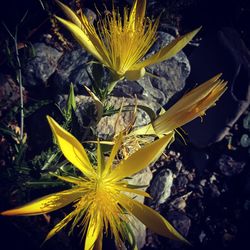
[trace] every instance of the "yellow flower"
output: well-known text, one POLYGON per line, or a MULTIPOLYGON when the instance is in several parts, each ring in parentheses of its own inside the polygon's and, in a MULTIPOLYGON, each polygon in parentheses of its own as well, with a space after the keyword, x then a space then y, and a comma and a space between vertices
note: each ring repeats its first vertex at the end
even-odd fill
POLYGON ((171 108, 166 111, 163 111, 155 120, 150 123, 131 132, 131 136, 142 135, 154 135, 158 137, 171 133, 176 129, 182 126, 196 118, 205 115, 205 111, 211 107, 215 105, 215 103, 227 89, 226 86, 227 83, 220 79, 221 75, 220 73, 209 80, 199 86, 195 88, 185 95, 175 104, 171 108))
POLYGON ((74 210, 70 213, 51 230, 47 236, 46 240, 50 238, 70 222, 72 221, 72 231, 74 226, 82 226, 82 234, 86 236, 85 245, 85 250, 102 248, 102 244, 103 230, 106 234, 110 231, 113 235, 118 248, 120 248, 122 240, 126 239, 126 232, 124 224, 129 223, 129 218, 128 214, 132 214, 153 231, 163 236, 184 241, 188 243, 163 217, 152 209, 127 196, 128 193, 150 197, 146 192, 131 187, 124 178, 133 175, 149 165, 159 157, 159 151, 166 147, 171 139, 173 134, 171 133, 164 137, 142 148, 115 166, 112 166, 123 139, 122 134, 118 136, 112 149, 109 157, 106 161, 102 155, 100 143, 97 144, 97 166, 92 166, 85 150, 78 140, 72 135, 64 129, 49 116, 48 121, 59 146, 66 159, 74 165, 83 175, 77 178, 70 176, 56 176, 59 178, 74 185, 71 189, 55 193, 45 196, 18 208, 13 209, 0 213, 3 215, 36 215, 43 214, 57 210, 73 202, 74 210))
POLYGON ((145 67, 161 62, 170 58, 183 49, 192 38, 196 35, 200 28, 177 38, 165 47, 153 55, 144 60, 142 60, 145 55, 156 40, 156 32, 159 21, 158 17, 155 22, 145 17, 146 5, 146 0, 135 0, 129 13, 128 8, 124 8, 124 14, 122 18, 119 12, 115 8, 102 19, 97 22, 97 30, 93 24, 88 21, 87 17, 83 13, 79 18, 70 8, 58 1, 57 2, 69 19, 69 21, 58 17, 56 17, 72 34, 79 44, 87 51, 95 57, 98 61, 111 70, 117 80, 118 79, 125 77, 130 80, 136 80, 145 75, 145 67))

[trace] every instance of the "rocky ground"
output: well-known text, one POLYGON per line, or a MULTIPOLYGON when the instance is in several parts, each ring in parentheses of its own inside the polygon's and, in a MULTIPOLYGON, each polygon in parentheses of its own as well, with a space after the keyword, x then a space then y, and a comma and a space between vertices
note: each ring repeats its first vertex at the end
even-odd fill
MULTIPOLYGON (((193 245, 187 246, 158 236, 140 227, 135 234, 142 250, 162 249, 200 249, 219 249, 223 250, 247 249, 249 233, 248 225, 250 220, 250 111, 249 107, 250 97, 250 67, 249 36, 247 32, 246 17, 249 11, 244 1, 221 2, 192 0, 188 1, 157 1, 149 0, 148 5, 148 15, 157 15, 164 9, 159 27, 158 40, 149 53, 153 53, 179 33, 183 34, 201 25, 203 29, 191 45, 166 62, 149 67, 149 72, 159 77, 155 78, 147 76, 137 81, 124 81, 117 85, 110 100, 111 106, 119 108, 122 96, 126 104, 133 104, 135 93, 141 105, 148 104, 155 112, 162 106, 167 108, 177 101, 181 96, 195 85, 203 82, 219 72, 223 72, 223 78, 228 81, 228 90, 215 107, 208 111, 202 122, 198 119, 183 128, 188 134, 181 132, 184 139, 177 135, 174 143, 168 148, 163 156, 149 169, 136 177, 139 183, 148 185, 147 190, 154 199, 144 202, 164 215, 193 245)), ((63 118, 54 103, 62 107, 65 103, 65 96, 68 92, 69 83, 73 82, 78 104, 76 113, 79 129, 84 129, 86 124, 86 105, 89 101, 82 86, 83 83, 90 87, 92 83, 88 73, 93 70, 88 63, 92 58, 66 35, 72 47, 67 50, 58 40, 54 39, 54 33, 49 30, 49 22, 45 21, 35 33, 28 37, 21 33, 19 45, 29 45, 28 40, 32 41, 32 48, 28 54, 21 52, 23 80, 24 84, 25 122, 25 130, 27 134, 26 163, 25 168, 15 172, 13 162, 23 162, 14 160, 15 152, 13 135, 1 129, 0 134, 0 194, 2 198, 0 202, 0 210, 5 209, 58 189, 56 186, 43 188, 27 186, 27 169, 31 179, 38 181, 41 177, 40 164, 34 164, 34 157, 47 149, 51 144, 49 129, 44 115, 51 114, 59 120, 63 118)), ((49 229, 61 219, 69 208, 48 215, 28 218, 0 218, 0 238, 4 249, 38 249, 49 229)), ((18 133, 18 102, 20 98, 19 89, 15 79, 15 72, 6 53, 5 46, 8 36, 7 32, 1 32, 1 40, 0 101, 1 128, 7 124, 18 133)), ((45 250, 56 249, 82 249, 76 232, 73 236, 67 237, 67 228, 40 248, 45 250)), ((41 5, 27 2, 15 11, 9 27, 14 27, 17 18, 23 9, 32 8, 37 11, 36 18, 36 28, 46 19, 48 13, 42 12, 41 5)), ((114 124, 117 116, 111 116, 100 121, 97 133, 102 138, 112 137, 115 132, 114 124)), ((145 124, 149 119, 143 110, 138 116, 137 125, 145 124)), ((118 125, 122 127, 131 117, 131 113, 124 113, 118 125)), ((32 10, 24 30, 32 26, 31 17, 35 18, 32 10)), ((111 249, 110 241, 106 241, 103 249, 111 249)), ((92 4, 85 0, 85 6, 94 9, 92 4)), ((10 20, 7 15, 3 15, 7 24, 10 20)), ((131 2, 123 0, 120 4, 131 2)), ((99 7, 101 1, 96 1, 99 7)))

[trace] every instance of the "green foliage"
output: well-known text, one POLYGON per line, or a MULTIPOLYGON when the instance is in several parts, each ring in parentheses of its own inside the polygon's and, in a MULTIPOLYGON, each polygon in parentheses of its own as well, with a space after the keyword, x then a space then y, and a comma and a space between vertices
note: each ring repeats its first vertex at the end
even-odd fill
POLYGON ((69 120, 72 116, 72 112, 76 110, 76 102, 75 98, 74 89, 73 83, 70 84, 70 89, 67 101, 67 106, 65 110, 65 115, 70 118, 68 118, 69 120))

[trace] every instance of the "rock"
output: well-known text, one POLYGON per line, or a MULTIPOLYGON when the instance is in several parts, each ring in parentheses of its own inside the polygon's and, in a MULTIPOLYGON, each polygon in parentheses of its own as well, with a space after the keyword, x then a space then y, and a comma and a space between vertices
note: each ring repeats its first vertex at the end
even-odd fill
POLYGON ((143 91, 140 97, 139 95, 138 97, 143 99, 146 100, 153 102, 160 103, 158 104, 162 105, 166 102, 164 93, 160 90, 152 85, 152 77, 146 76, 145 76, 137 81, 142 88, 143 88, 143 91))
POLYGON ((243 120, 243 127, 248 130, 250 130, 250 111, 245 117, 243 120))
POLYGON ((113 92, 112 91, 112 95, 119 97, 125 97, 134 98, 135 96, 139 97, 143 95, 144 88, 138 82, 125 80, 124 81, 118 82, 113 92))
MULTIPOLYGON (((131 179, 128 179, 128 183, 132 185, 145 186, 144 188, 140 188, 140 189, 145 191, 147 188, 148 185, 149 187, 150 181, 151 181, 153 176, 151 171, 149 167, 144 169, 138 173, 134 175, 133 175, 131 179)), ((136 200, 143 203, 144 199, 144 197, 132 194, 134 195, 131 196, 135 197, 136 200)))
POLYGON ((213 183, 208 183, 207 187, 206 185, 206 190, 209 198, 210 196, 212 199, 220 197, 221 193, 220 189, 219 189, 218 185, 217 185, 213 183))
POLYGON ((185 209, 187 205, 187 202, 186 202, 189 197, 192 193, 193 192, 189 192, 186 194, 176 198, 170 203, 173 208, 179 210, 177 211, 181 211, 185 212, 185 209))
POLYGON ((87 63, 94 59, 83 49, 78 45, 77 48, 71 51, 67 51, 63 56, 58 64, 57 69, 51 81, 52 86, 55 90, 56 94, 67 94, 68 92, 69 85, 71 82, 76 86, 75 90, 75 94, 80 94, 84 93, 83 83, 87 86, 91 86, 91 81, 87 72, 89 66, 87 63))
POLYGON ((218 165, 221 172, 226 176, 231 176, 239 174, 242 172, 246 164, 245 162, 239 162, 235 161, 232 157, 223 154, 219 160, 218 159, 217 165, 218 165))
POLYGON ((148 190, 149 193, 153 199, 148 199, 147 204, 148 202, 148 205, 154 208, 158 208, 161 204, 165 203, 171 193, 171 189, 173 182, 173 175, 170 169, 162 169, 157 173, 152 181, 148 190))
MULTIPOLYGON (((132 117, 133 109, 132 110, 127 112, 123 112, 117 122, 117 119, 118 115, 116 114, 110 116, 106 116, 101 119, 97 126, 97 133, 100 138, 107 139, 112 139, 114 135, 119 133, 122 129, 126 128, 131 121, 132 117)), ((123 101, 124 101, 124 107, 128 105, 134 105, 135 103, 135 99, 129 98, 122 98, 124 99, 117 97, 112 96, 114 97, 110 97, 108 103, 116 109, 120 108, 123 101)), ((145 111, 138 109, 137 113, 136 118, 135 126, 141 126, 146 124, 151 121, 145 111)), ((138 104, 141 105, 148 106, 155 111, 160 107, 157 103, 151 102, 150 101, 138 100, 138 104)), ((85 104, 80 104, 83 105, 85 104)))
POLYGON ((192 70, 188 81, 187 88, 191 88, 191 84, 202 83, 220 72, 223 73, 222 78, 228 82, 228 88, 227 90, 217 103, 216 106, 208 110, 203 122, 201 124, 200 119, 196 119, 183 127, 189 135, 190 140, 196 147, 205 147, 222 139, 228 132, 233 125, 247 108, 249 106, 250 98, 250 52, 240 37, 239 33, 235 30, 231 28, 223 28, 216 33, 208 34, 203 40, 199 48, 195 49, 189 58, 192 70))
POLYGON ((172 189, 173 194, 176 194, 185 190, 189 182, 189 181, 186 175, 182 173, 178 175, 174 180, 174 181, 172 189))
MULTIPOLYGON (((0 72, 0 117, 2 117, 2 116, 6 111, 15 106, 20 106, 20 92, 18 84, 14 82, 14 80, 8 75, 2 75, 0 72)), ((23 92, 24 104, 27 100, 27 92, 23 87, 23 92)))
POLYGON ((171 224, 175 227, 175 229, 179 232, 185 237, 188 235, 191 225, 191 219, 185 214, 181 212, 177 211, 169 211, 167 215, 167 218, 171 224))
POLYGON ((243 147, 247 147, 246 148, 250 146, 250 138, 248 134, 243 134, 241 137, 240 141, 240 145, 243 147))
MULTIPOLYGON (((105 140, 113 140, 114 135, 116 135, 130 124, 132 120, 134 107, 131 107, 131 110, 127 110, 123 112, 119 115, 117 113, 112 115, 107 116, 103 116, 96 126, 97 135, 100 139, 105 140)), ((95 117, 95 105, 92 98, 90 96, 78 95, 76 97, 77 108, 76 113, 79 125, 83 129, 85 127, 91 125, 89 124, 95 117)), ((108 105, 115 110, 119 110, 123 102, 124 108, 127 106, 135 105, 135 98, 120 98, 112 96, 108 100, 108 105)), ((137 110, 135 125, 134 123, 135 127, 144 125, 150 122, 150 119, 146 112, 140 109, 137 110)), ((160 107, 158 104, 144 101, 145 100, 137 100, 138 105, 142 105, 146 106, 148 105, 156 112, 160 107)), ((62 109, 66 106, 67 95, 58 95, 57 100, 57 105, 62 109)))
POLYGON ((206 237, 206 233, 202 230, 199 236, 199 241, 202 243, 206 237))
POLYGON ((202 179, 200 182, 200 185, 204 187, 206 186, 207 182, 207 180, 206 179, 202 179))
MULTIPOLYGON (((184 88, 186 80, 190 73, 190 65, 188 60, 184 52, 180 51, 179 53, 167 60, 157 64, 154 64, 148 67, 150 73, 154 74, 161 79, 153 78, 151 80, 153 86, 161 90, 165 94, 167 101, 171 96, 170 92, 174 93, 178 92, 184 88)), ((157 33, 157 40, 151 48, 147 56, 155 53, 175 39, 174 37, 167 33, 162 31, 157 33)))
MULTIPOLYGON (((177 55, 166 61, 151 66, 147 68, 148 72, 157 76, 157 78, 153 77, 147 75, 137 81, 133 81, 123 80, 118 82, 111 95, 118 97, 128 97, 132 98, 136 95, 139 100, 146 100, 150 103, 154 102, 160 105, 165 105, 172 96, 184 88, 186 79, 190 72, 190 66, 186 56, 183 52, 179 52, 177 55)), ((68 90, 68 87, 71 82, 75 85, 75 94, 83 94, 84 92, 83 84, 89 87, 92 83, 88 73, 92 72, 91 66, 88 62, 95 61, 93 57, 80 47, 79 46, 72 51, 65 52, 57 66, 57 68, 50 81, 50 83, 53 87, 56 94, 66 94, 68 90)), ((174 39, 174 37, 164 32, 159 32, 158 39, 152 47, 147 55, 148 56, 154 53, 174 39)), ((103 73, 102 85, 109 82, 108 70, 104 68, 103 73)))
MULTIPOLYGON (((160 63, 152 65, 147 67, 147 71, 157 77, 148 76, 146 75, 142 78, 135 82, 125 80, 120 82, 116 87, 114 91, 114 95, 125 95, 134 96, 135 93, 139 99, 147 100, 158 103, 161 105, 165 105, 169 101, 172 96, 180 91, 184 88, 186 79, 190 72, 190 65, 188 60, 185 54, 181 51, 170 59, 160 63), (133 83, 133 88, 129 87, 133 83)), ((158 39, 148 52, 146 58, 160 50, 163 47, 172 41, 174 37, 167 33, 163 32, 158 32, 157 35, 158 39)))
POLYGON ((56 70, 57 68, 58 62, 61 57, 63 53, 43 43, 36 43, 32 46, 35 52, 35 56, 25 65, 24 64, 23 73, 24 81, 23 81, 25 85, 30 87, 45 86, 47 85, 49 79, 56 70))
MULTIPOLYGON (((145 245, 146 239, 146 226, 136 218, 133 216, 129 216, 130 220, 130 225, 134 225, 132 226, 132 230, 134 234, 138 248, 139 249, 140 249, 145 245)), ((148 186, 152 178, 152 173, 150 169, 151 168, 147 168, 132 176, 132 178, 128 180, 129 184, 137 185, 141 186, 148 186)), ((144 202, 144 197, 132 194, 131 197, 132 197, 136 200, 142 203, 144 202)), ((141 189, 147 190, 146 189, 146 188, 147 187, 141 189)))
MULTIPOLYGON (((134 234, 138 248, 139 249, 140 249, 145 245, 146 239, 146 226, 140 221, 137 218, 133 216, 128 215, 129 219, 129 223, 134 234)), ((146 190, 146 186, 148 186, 152 178, 152 173, 150 169, 151 168, 146 168, 138 173, 134 175, 133 175, 131 179, 128 179, 129 184, 141 186, 145 186, 145 188, 140 188, 145 191, 146 190)), ((131 193, 127 193, 127 195, 143 204, 144 201, 144 197, 136 195, 131 193)), ((122 249, 126 249, 124 245, 122 249)))

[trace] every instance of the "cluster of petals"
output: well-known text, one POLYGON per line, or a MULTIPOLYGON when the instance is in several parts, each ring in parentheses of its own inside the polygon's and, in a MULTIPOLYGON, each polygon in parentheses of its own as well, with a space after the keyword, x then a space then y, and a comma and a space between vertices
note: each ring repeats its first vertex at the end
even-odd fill
POLYGON ((56 233, 67 225, 71 221, 73 226, 82 226, 82 232, 85 237, 85 250, 96 249, 101 249, 102 245, 103 231, 107 235, 110 229, 118 248, 126 238, 126 225, 130 223, 130 219, 128 215, 132 215, 136 217, 149 228, 160 235, 187 242, 171 225, 166 219, 154 210, 135 200, 128 194, 140 195, 146 197, 150 197, 147 193, 142 190, 130 187, 126 178, 135 174, 145 168, 159 157, 161 152, 171 141, 172 135, 170 134, 147 145, 114 166, 114 162, 124 137, 121 133, 119 137, 118 136, 109 157, 106 161, 98 142, 96 153, 97 163, 94 167, 90 161, 86 151, 80 142, 71 134, 64 129, 52 118, 48 117, 49 124, 60 148, 66 159, 76 167, 81 174, 79 177, 71 176, 56 176, 62 180, 71 183, 73 187, 67 190, 45 196, 20 207, 2 212, 1 214, 6 216, 21 215, 26 215, 26 216, 43 214, 51 212, 73 203, 73 211, 70 213, 51 230, 47 236, 46 240, 50 238, 56 233))
POLYGON ((103 18, 97 21, 97 28, 88 19, 83 13, 79 16, 67 6, 57 0, 57 2, 69 20, 64 19, 60 17, 56 17, 72 34, 78 43, 104 66, 110 69, 117 80, 125 77, 130 80, 136 80, 144 76, 146 72, 145 68, 153 64, 159 63, 170 58, 183 49, 192 39, 198 32, 200 28, 186 34, 175 39, 167 45, 151 56, 144 58, 147 53, 156 40, 156 33, 159 21, 158 17, 155 22, 145 17, 146 7, 146 0, 134 0, 130 13, 125 7, 123 19, 118 11, 113 6, 113 10, 103 18))

